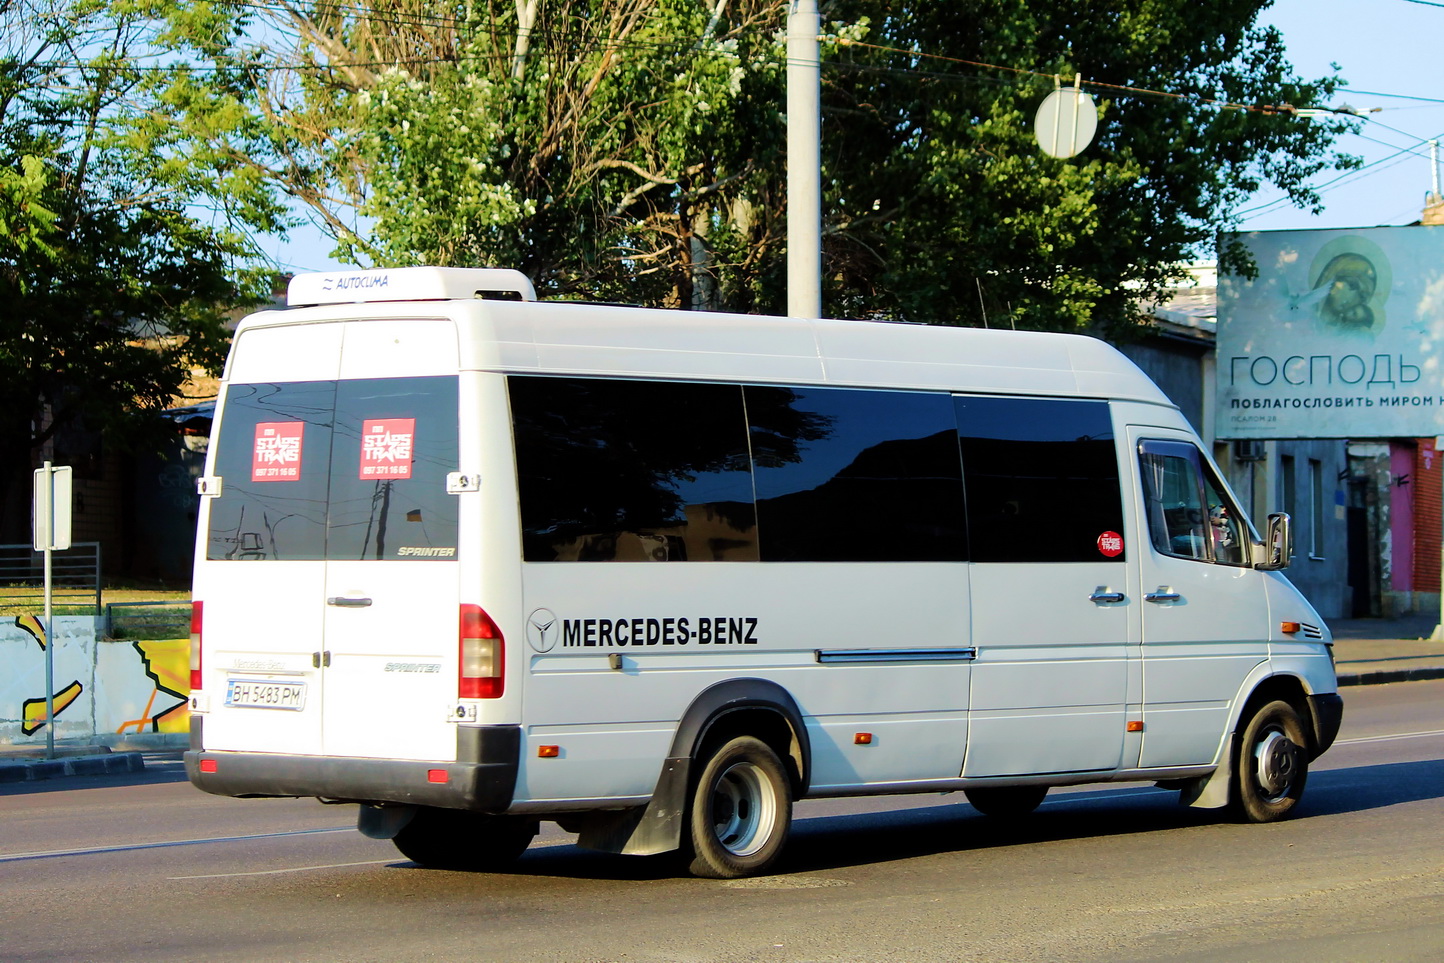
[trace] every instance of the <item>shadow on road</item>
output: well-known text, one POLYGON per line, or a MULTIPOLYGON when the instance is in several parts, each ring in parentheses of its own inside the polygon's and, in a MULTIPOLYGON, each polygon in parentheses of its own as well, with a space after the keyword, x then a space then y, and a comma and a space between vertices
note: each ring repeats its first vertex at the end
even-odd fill
MULTIPOLYGON (((1121 783, 1117 791, 1087 792, 1056 791, 1035 814, 1013 822, 984 817, 967 805, 961 793, 948 796, 948 804, 871 813, 798 818, 776 873, 797 874, 952 853, 1056 841, 1200 829, 1222 825, 1245 834, 1251 827, 1229 823, 1224 812, 1179 806, 1176 793, 1121 783)), ((1444 759, 1311 772, 1305 797, 1289 823, 1307 825, 1312 820, 1444 797, 1444 763, 1444 759)), ((619 881, 659 880, 687 874, 678 853, 654 857, 626 857, 595 853, 568 844, 531 850, 520 859, 511 875, 619 881)), ((393 868, 431 873, 403 860, 393 868)))

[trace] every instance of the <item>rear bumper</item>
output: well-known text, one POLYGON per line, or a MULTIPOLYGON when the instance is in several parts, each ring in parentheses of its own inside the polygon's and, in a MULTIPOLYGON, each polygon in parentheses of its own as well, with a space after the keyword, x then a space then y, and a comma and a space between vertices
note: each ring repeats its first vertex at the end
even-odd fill
MULTIPOLYGON (((319 797, 329 800, 371 803, 398 803, 485 812, 505 812, 512 800, 519 766, 520 728, 516 726, 457 727, 457 760, 437 762, 193 749, 184 755, 188 777, 196 787, 212 794, 240 797, 319 797)), ((192 747, 204 744, 199 725, 193 726, 192 747)))

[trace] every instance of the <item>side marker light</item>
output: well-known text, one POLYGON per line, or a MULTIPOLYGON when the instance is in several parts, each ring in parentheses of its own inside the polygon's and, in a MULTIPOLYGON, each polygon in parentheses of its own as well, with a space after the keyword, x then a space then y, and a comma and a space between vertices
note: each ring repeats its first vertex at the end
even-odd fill
POLYGON ((538 757, 543 758, 556 758, 560 757, 560 747, 555 745, 543 745, 538 747, 538 757))
POLYGON ((873 741, 873 734, 866 732, 859 732, 854 734, 854 743, 857 745, 871 745, 873 741))
POLYGON ((428 783, 441 784, 449 783, 449 774, 447 770, 443 769, 430 769, 427 773, 428 783))
POLYGON ((1285 634, 1295 634, 1301 631, 1301 623, 1296 621, 1284 621, 1280 623, 1280 631, 1285 634))
POLYGON ((1127 721, 1126 730, 1128 732, 1140 732, 1144 731, 1144 722, 1136 720, 1127 721))
POLYGON ((202 773, 214 773, 218 772, 218 761, 214 759, 202 759, 199 764, 199 768, 202 773))

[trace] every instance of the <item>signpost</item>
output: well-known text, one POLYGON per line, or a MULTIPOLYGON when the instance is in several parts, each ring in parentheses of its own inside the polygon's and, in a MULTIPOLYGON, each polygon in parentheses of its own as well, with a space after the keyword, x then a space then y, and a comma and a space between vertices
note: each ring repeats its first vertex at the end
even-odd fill
POLYGON ((34 474, 33 519, 33 548, 44 556, 44 607, 47 758, 54 758, 54 657, 55 635, 53 629, 53 552, 70 548, 71 542, 72 470, 71 466, 55 467, 48 460, 34 474))

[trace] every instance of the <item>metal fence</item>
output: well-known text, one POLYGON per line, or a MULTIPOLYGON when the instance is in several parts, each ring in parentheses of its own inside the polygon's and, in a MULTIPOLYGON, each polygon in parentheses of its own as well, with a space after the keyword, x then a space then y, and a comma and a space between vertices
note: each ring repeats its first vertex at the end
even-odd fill
MULTIPOLYGON (((56 609, 63 607, 68 614, 101 615, 101 548, 99 542, 76 542, 69 550, 52 552, 52 603, 56 609)), ((0 610, 14 607, 43 605, 44 587, 44 554, 35 552, 30 544, 0 544, 0 610)))

